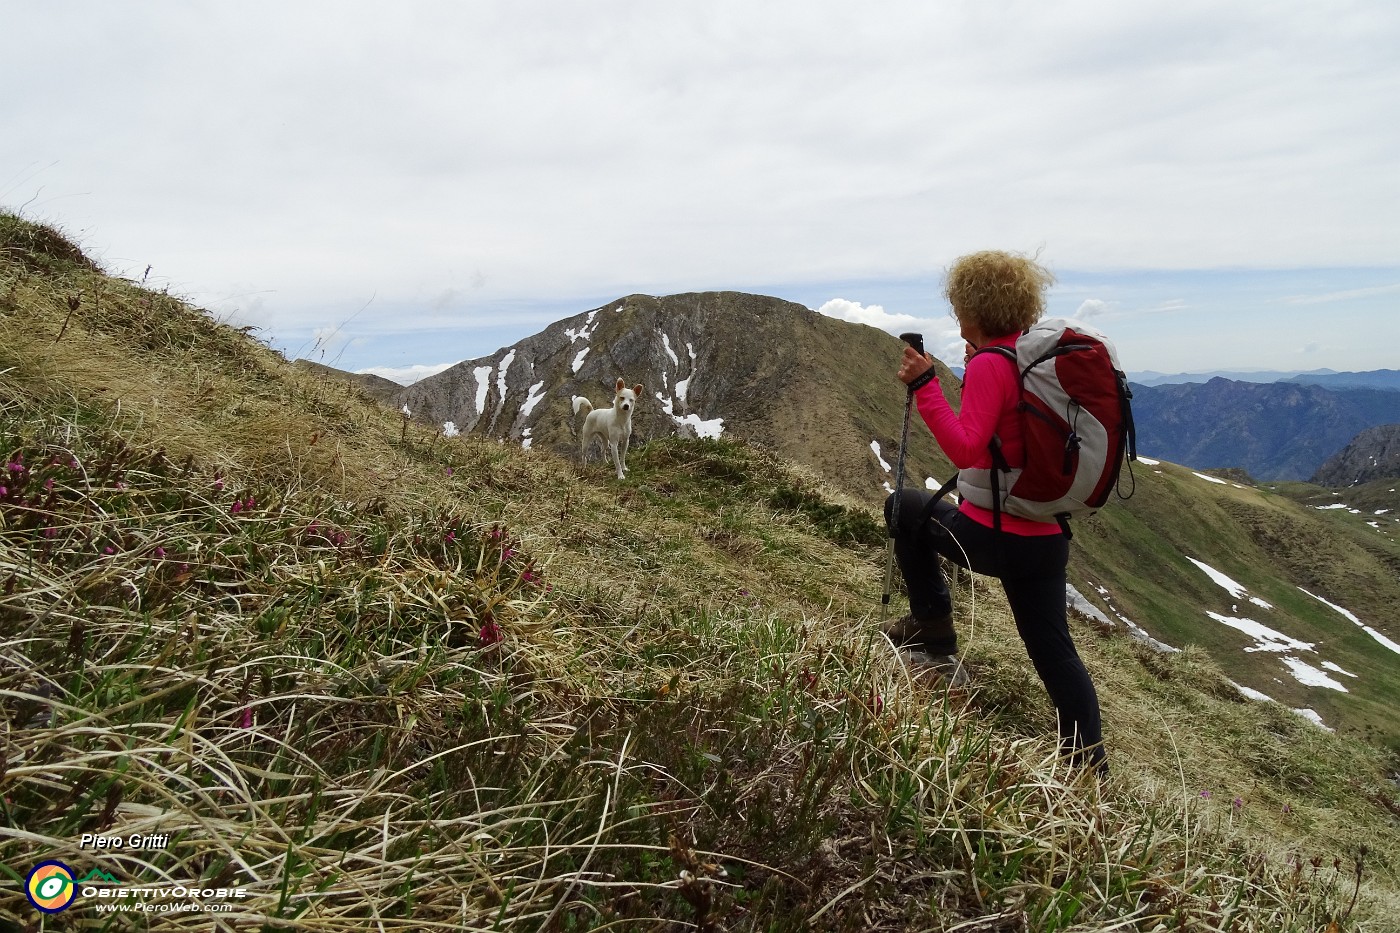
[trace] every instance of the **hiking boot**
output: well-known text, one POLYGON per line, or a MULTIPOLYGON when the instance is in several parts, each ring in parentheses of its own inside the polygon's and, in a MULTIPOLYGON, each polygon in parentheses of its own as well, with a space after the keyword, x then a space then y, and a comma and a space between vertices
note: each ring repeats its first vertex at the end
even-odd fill
POLYGON ((906 614, 890 622, 882 624, 881 632, 897 647, 902 647, 919 641, 925 623, 917 618, 911 613, 906 614))
POLYGON ((916 649, 906 649, 900 653, 914 677, 930 683, 943 682, 950 687, 966 687, 971 681, 966 669, 954 654, 932 654, 916 649))
POLYGON ((916 618, 912 612, 882 626, 882 633, 898 648, 919 648, 928 644, 934 639, 945 641, 945 647, 955 646, 956 640, 951 612, 938 618, 924 619, 916 618))

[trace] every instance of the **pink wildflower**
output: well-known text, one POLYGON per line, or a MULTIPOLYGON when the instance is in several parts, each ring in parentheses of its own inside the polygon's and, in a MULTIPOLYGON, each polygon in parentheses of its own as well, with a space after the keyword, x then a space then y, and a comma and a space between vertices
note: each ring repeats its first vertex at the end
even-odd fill
POLYGON ((479 641, 482 647, 488 647, 497 643, 503 640, 503 634, 501 629, 497 623, 493 620, 489 620, 482 625, 479 634, 479 641))
POLYGON ((230 514, 235 515, 239 514, 242 511, 243 505, 241 501, 235 499, 230 509, 230 514))
POLYGON ((240 727, 246 729, 253 727, 253 715, 250 706, 245 706, 242 712, 240 727))
POLYGON ((7 496, 9 491, 8 491, 7 487, 0 485, 0 497, 7 496))
POLYGON ((1204 790, 1199 793, 1199 797, 1203 799, 1210 799, 1213 793, 1209 790, 1204 790))
POLYGON ((152 555, 157 559, 165 559, 167 552, 163 547, 157 546, 152 555))

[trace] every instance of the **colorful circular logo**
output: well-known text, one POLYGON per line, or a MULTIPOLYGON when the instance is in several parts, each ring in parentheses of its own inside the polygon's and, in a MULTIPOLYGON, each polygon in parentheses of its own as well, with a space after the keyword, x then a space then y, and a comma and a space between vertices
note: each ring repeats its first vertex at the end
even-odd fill
POLYGON ((40 863, 30 873, 27 880, 26 893, 29 900, 37 909, 46 913, 57 913, 69 907, 77 895, 76 886, 72 871, 64 863, 50 860, 40 863))

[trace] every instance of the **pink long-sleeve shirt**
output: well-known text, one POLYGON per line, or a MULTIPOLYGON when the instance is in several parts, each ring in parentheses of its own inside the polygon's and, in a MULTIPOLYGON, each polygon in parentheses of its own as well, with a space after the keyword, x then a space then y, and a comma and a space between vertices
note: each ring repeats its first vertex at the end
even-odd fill
MULTIPOLYGON (((944 452, 958 469, 992 468, 989 444, 994 433, 1000 437, 1005 460, 1014 467, 1024 463, 1024 445, 1018 406, 1020 391, 1017 367, 999 353, 987 353, 974 356, 966 365, 960 412, 953 412, 936 379, 917 391, 915 398, 920 414, 944 452)), ((1058 523, 1035 521, 1002 512, 1001 521, 1003 531, 1023 535, 1049 535, 1062 533, 1058 523)), ((958 510, 983 526, 994 527, 993 512, 962 500, 958 510)), ((990 341, 986 346, 1003 346, 1014 349, 1017 333, 990 341)))

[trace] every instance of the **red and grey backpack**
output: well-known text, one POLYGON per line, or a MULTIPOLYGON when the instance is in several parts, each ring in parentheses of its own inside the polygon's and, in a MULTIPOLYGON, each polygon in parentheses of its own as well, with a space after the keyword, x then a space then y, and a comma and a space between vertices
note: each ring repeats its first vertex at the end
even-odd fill
POLYGON ((1068 538, 1070 517, 1091 514, 1103 506, 1116 486, 1124 460, 1136 460, 1136 440, 1130 402, 1132 395, 1113 344, 1105 335, 1077 321, 1046 318, 1019 335, 1014 348, 989 346, 976 353, 997 353, 1012 362, 1018 370, 1025 464, 1013 469, 1001 454, 1000 439, 993 435, 991 446, 993 468, 962 470, 955 478, 960 497, 991 511, 999 532, 1001 512, 1038 521, 1057 521, 1068 538))

